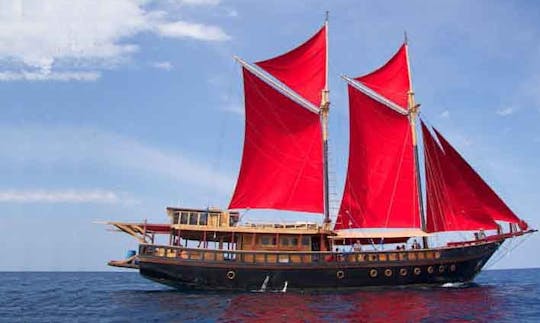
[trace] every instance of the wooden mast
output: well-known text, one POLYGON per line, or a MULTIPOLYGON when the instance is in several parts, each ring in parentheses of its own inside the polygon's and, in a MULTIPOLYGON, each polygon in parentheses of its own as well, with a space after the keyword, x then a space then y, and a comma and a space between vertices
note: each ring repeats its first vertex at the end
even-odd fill
POLYGON ((330 103, 329 100, 328 77, 328 19, 329 13, 327 10, 325 20, 326 50, 326 65, 325 86, 322 92, 320 109, 320 113, 322 129, 323 153, 323 161, 324 203, 324 213, 323 228, 330 229, 331 219, 330 220, 329 186, 328 157, 328 116, 330 103))
MULTIPOLYGON (((416 104, 414 95, 408 50, 408 41, 406 31, 403 37, 405 37, 404 42, 406 54, 407 67, 408 71, 410 88, 408 94, 408 99, 409 119, 411 127, 415 164, 415 169, 418 193, 418 198, 420 215, 421 225, 422 230, 425 231, 426 229, 426 223, 423 200, 421 178, 420 174, 419 151, 417 141, 416 117, 418 116, 420 104, 416 104)), ((422 239, 424 248, 428 248, 428 239, 424 236, 422 239)))

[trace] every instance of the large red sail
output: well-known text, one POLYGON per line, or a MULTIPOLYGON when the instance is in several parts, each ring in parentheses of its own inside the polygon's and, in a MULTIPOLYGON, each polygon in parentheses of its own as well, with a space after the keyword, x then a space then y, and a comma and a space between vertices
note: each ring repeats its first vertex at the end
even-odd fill
POLYGON ((362 83, 369 88, 405 109, 408 109, 408 93, 410 89, 410 83, 406 44, 403 44, 394 56, 384 65, 373 72, 363 76, 356 78, 356 80, 362 83))
POLYGON ((497 225, 486 210, 483 203, 476 190, 469 181, 454 153, 449 150, 445 143, 441 148, 422 121, 422 127, 426 168, 425 166, 427 187, 427 232, 479 230, 496 229, 497 225))
POLYGON ((359 228, 420 228, 418 196, 412 140, 412 135, 408 117, 394 111, 352 87, 349 86, 350 130, 350 147, 348 169, 342 202, 336 223, 335 229, 359 228))
POLYGON ((318 32, 307 41, 298 47, 282 55, 266 60, 254 63, 282 82, 301 96, 317 106, 321 104, 321 94, 326 84, 326 62, 327 58, 326 29, 324 25, 318 32))
POLYGON ((490 216, 494 220, 503 221, 520 224, 523 228, 524 222, 515 215, 512 211, 492 189, 454 148, 435 128, 434 130, 447 158, 456 168, 465 182, 467 183, 470 190, 474 192, 477 203, 481 205, 484 212, 490 216))
POLYGON ((261 208, 313 212, 323 213, 323 176, 321 127, 319 115, 308 110, 270 86, 246 69, 243 69, 245 98, 246 123, 244 147, 241 168, 235 191, 229 206, 230 209, 245 208, 261 208))

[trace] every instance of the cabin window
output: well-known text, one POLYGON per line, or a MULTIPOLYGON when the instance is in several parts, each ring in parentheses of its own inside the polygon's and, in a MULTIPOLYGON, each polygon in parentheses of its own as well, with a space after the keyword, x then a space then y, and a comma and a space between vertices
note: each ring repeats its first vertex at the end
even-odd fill
POLYGON ((310 237, 302 237, 302 245, 305 246, 310 246, 311 242, 310 241, 310 237))
POLYGON ((197 225, 198 219, 198 213, 194 212, 190 212, 190 216, 189 223, 191 225, 197 225))
POLYGON ((188 213, 186 212, 181 212, 180 219, 180 224, 187 224, 188 222, 188 213))
POLYGON ((207 225, 208 219, 208 213, 204 212, 205 213, 201 213, 199 217, 199 225, 207 225))
POLYGON ((276 245, 276 238, 271 236, 263 236, 261 237, 260 238, 260 244, 263 245, 276 245))
POLYGON ((238 214, 229 214, 229 226, 234 226, 238 221, 238 214))
POLYGON ((298 238, 294 237, 290 239, 290 245, 293 246, 297 246, 298 244, 298 238))
POLYGON ((284 246, 288 246, 289 244, 289 238, 287 237, 281 237, 281 245, 284 246))

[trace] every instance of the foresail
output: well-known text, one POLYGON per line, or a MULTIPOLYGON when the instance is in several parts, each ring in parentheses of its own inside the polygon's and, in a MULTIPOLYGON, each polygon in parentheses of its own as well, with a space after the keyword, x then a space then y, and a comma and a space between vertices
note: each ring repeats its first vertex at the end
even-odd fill
POLYGON ((448 159, 456 168, 459 173, 470 189, 474 192, 476 199, 483 209, 485 213, 489 215, 493 220, 504 221, 519 224, 524 230, 528 226, 512 212, 512 211, 468 163, 450 143, 435 129, 434 130, 437 138, 448 159))
POLYGON ((243 153, 240 172, 235 191, 229 206, 230 209, 251 208, 275 209, 323 213, 323 173, 321 135, 321 127, 319 115, 308 110, 275 89, 244 68, 243 72, 245 97, 246 123, 243 153))
POLYGON ((407 60, 407 51, 406 44, 403 44, 392 58, 384 65, 375 71, 355 79, 374 91, 395 103, 405 109, 408 109, 408 93, 411 87, 410 84, 410 78, 407 60))
POLYGON ((323 26, 318 32, 307 41, 298 47, 282 55, 266 60, 254 63, 316 106, 319 106, 321 102, 321 91, 325 88, 327 80, 326 65, 327 57, 326 39, 327 35, 326 26, 323 26))
POLYGON ((417 183, 415 173, 415 165, 412 146, 412 135, 408 117, 396 112, 349 85, 350 135, 349 161, 344 193, 339 213, 334 229, 361 228, 420 228, 420 223, 417 183))
POLYGON ((427 189, 427 232, 481 230, 496 229, 497 225, 484 207, 482 199, 464 174, 461 166, 453 153, 448 150, 449 146, 443 145, 438 144, 422 121, 422 129, 424 144, 424 152, 427 189))

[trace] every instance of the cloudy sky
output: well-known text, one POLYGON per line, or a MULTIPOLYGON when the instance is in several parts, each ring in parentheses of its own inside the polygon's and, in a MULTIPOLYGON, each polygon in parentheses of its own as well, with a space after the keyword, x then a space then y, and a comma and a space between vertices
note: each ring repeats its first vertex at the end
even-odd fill
MULTIPOLYGON (((107 270, 106 260, 122 257, 137 244, 127 236, 110 232, 95 222, 104 220, 165 222, 164 207, 180 205, 191 207, 226 206, 233 190, 241 155, 243 132, 242 86, 239 67, 231 57, 236 54, 250 62, 265 59, 287 50, 306 39, 322 25, 326 9, 330 11, 331 154, 335 203, 342 192, 348 145, 346 86, 338 75, 358 76, 377 67, 393 54, 403 40, 403 30, 408 31, 414 86, 423 117, 447 136, 479 172, 523 219, 540 228, 540 216, 537 211, 540 150, 540 40, 539 5, 531 1, 386 1, 227 1, 223 0, 113 1, 34 1, 0 0, 0 227, 0 243, 8 254, 0 264, 0 270, 107 270)), ((540 267, 536 246, 540 240, 538 236, 530 238, 493 267, 540 267)), ((278 214, 278 220, 295 219, 306 215, 278 214)), ((249 220, 264 216, 253 211, 244 217, 249 220)))

